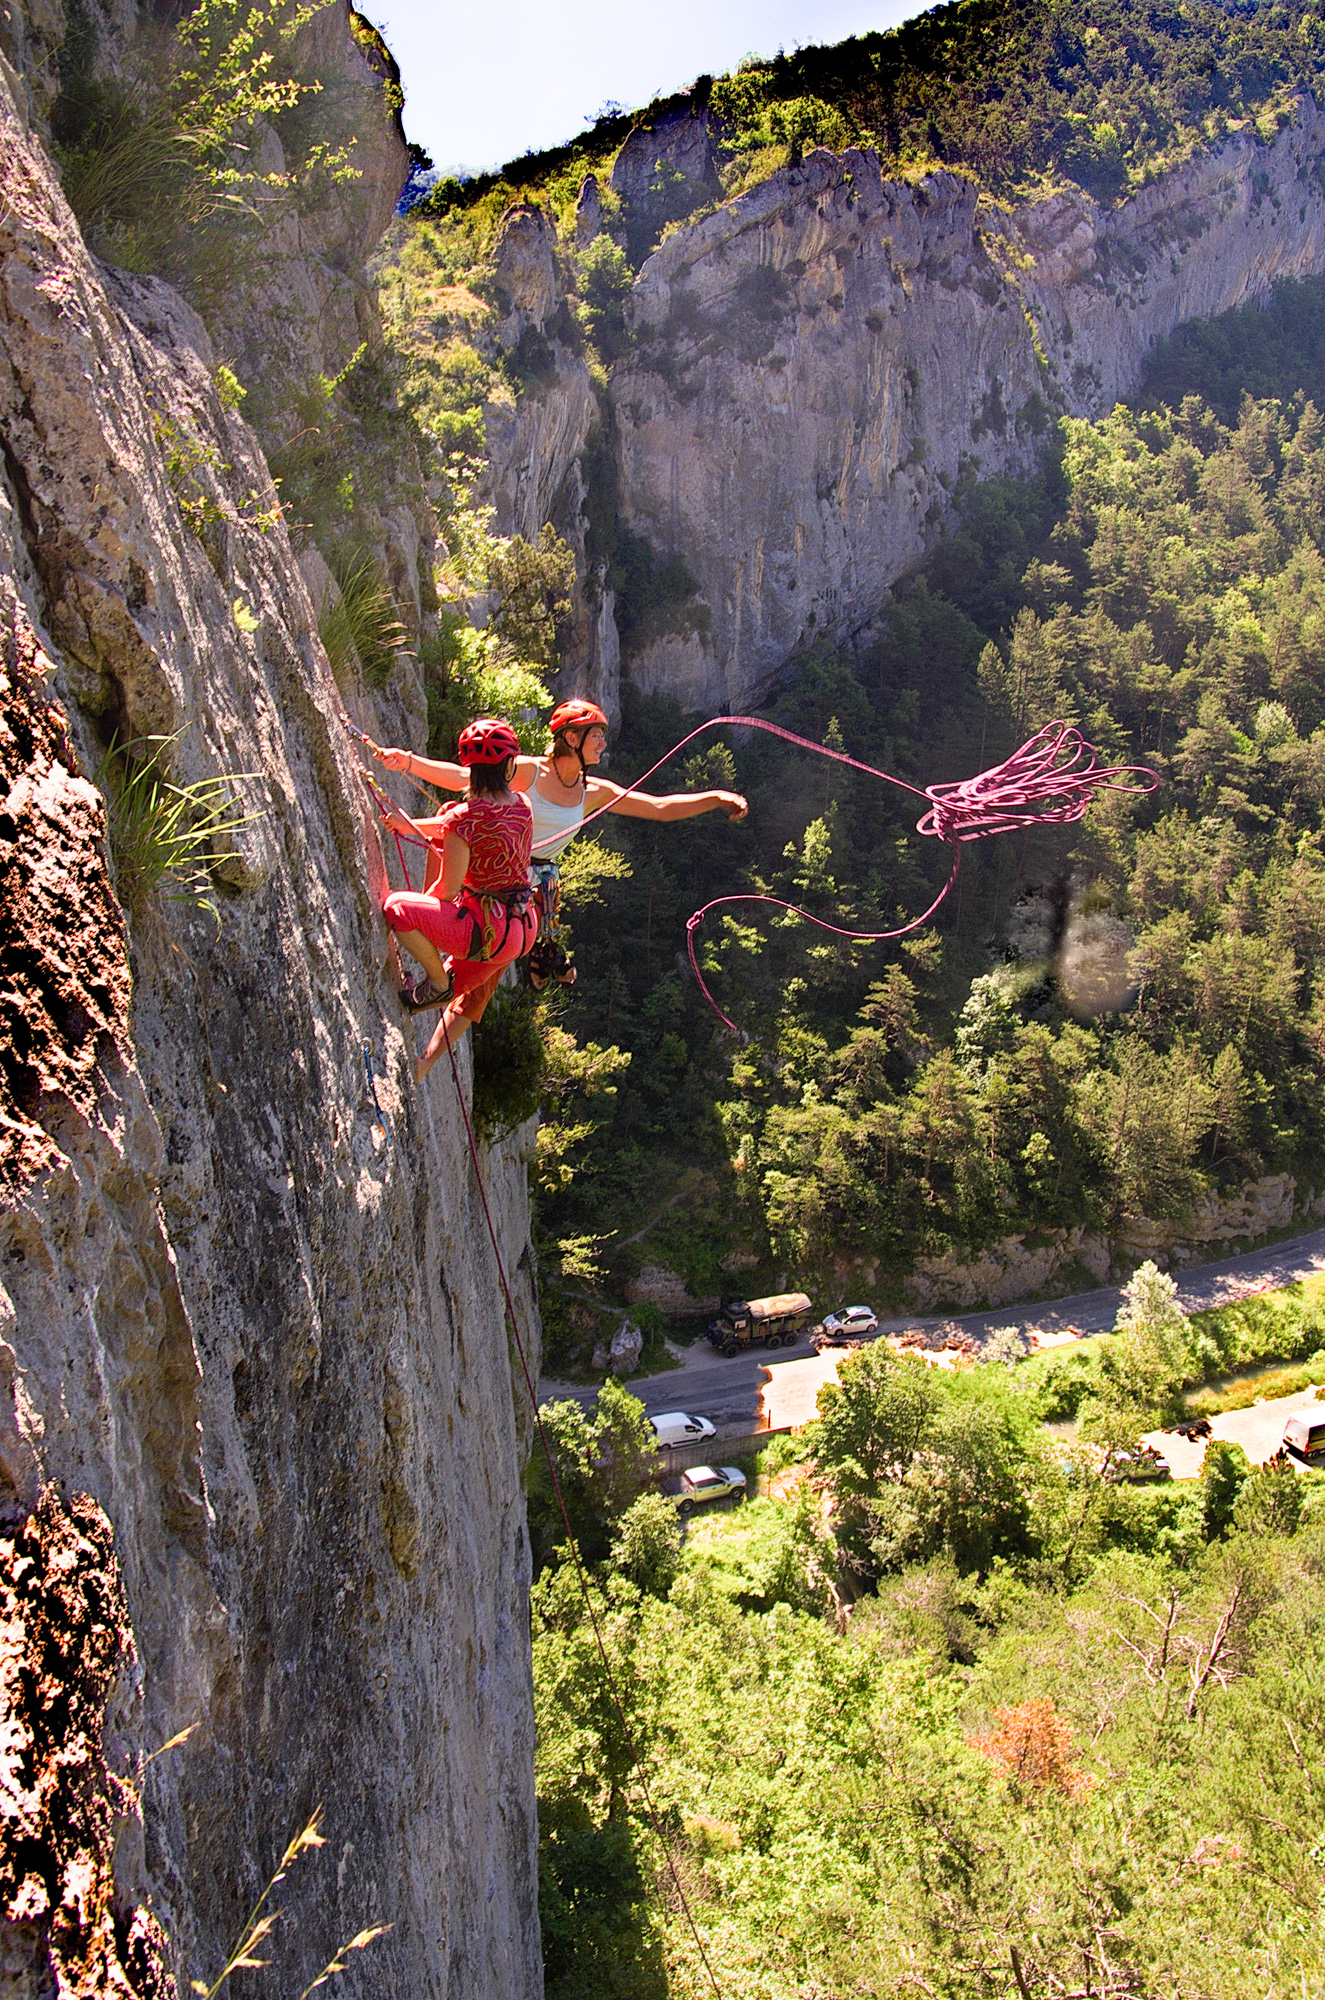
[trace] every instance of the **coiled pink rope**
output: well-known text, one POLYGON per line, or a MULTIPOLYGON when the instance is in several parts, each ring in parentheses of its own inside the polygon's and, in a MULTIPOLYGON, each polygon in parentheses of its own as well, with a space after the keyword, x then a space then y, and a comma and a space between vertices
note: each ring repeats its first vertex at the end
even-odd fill
POLYGON ((962 845, 987 836, 1043 824, 1071 824, 1082 819, 1096 793, 1108 789, 1139 797, 1156 789, 1159 776, 1142 766, 1101 766, 1097 753, 1075 726, 1060 720, 1047 724, 1001 764, 972 778, 920 788, 887 772, 758 717, 716 717, 693 730, 613 800, 584 819, 585 826, 613 809, 621 797, 638 790, 662 765, 706 730, 726 726, 758 729, 909 792, 929 803, 916 828, 953 846, 953 865, 946 881, 925 913, 904 925, 877 933, 849 931, 777 898, 754 893, 718 897, 695 911, 687 921, 687 949, 696 981, 713 1011, 730 1031, 740 1032, 714 999, 699 967, 695 941, 698 928, 712 910, 739 902, 769 903, 837 936, 860 942, 886 941, 916 931, 936 912, 956 882, 962 845), (1131 776, 1147 781, 1137 785, 1123 782, 1131 776))

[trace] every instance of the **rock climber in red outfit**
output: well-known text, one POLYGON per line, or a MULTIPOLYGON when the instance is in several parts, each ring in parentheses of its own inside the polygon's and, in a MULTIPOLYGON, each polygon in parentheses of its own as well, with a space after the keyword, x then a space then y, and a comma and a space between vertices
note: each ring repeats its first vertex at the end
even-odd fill
POLYGON ((385 898, 384 917, 400 943, 423 968, 426 979, 405 989, 405 1002, 414 1012, 451 998, 416 1070, 421 1081, 449 1043, 452 1048, 482 1015, 505 967, 528 952, 537 935, 537 918, 531 904, 530 863, 533 823, 527 800, 510 786, 520 748, 513 728, 501 719, 483 719, 468 725, 459 738, 458 760, 468 771, 468 798, 431 821, 408 821, 403 815, 386 818, 396 832, 442 838, 440 870, 426 891, 395 891, 385 898))

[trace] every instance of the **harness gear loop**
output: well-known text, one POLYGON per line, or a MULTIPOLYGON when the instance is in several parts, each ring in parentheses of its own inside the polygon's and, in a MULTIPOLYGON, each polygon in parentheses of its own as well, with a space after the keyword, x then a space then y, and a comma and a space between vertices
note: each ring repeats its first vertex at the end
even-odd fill
POLYGON ((529 883, 520 883, 492 890, 475 890, 467 886, 463 887, 458 900, 470 917, 473 928, 467 960, 484 962, 498 955, 504 948, 513 920, 523 920, 529 911, 535 893, 529 883), (504 922, 500 941, 496 937, 493 916, 498 907, 503 912, 504 922))

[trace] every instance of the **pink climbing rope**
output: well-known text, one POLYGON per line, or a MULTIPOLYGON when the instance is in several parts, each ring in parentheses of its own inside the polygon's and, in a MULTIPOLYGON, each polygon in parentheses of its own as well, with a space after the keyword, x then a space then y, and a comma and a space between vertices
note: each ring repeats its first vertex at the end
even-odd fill
MULTIPOLYGON (((581 832, 640 788, 666 763, 705 732, 727 726, 761 731, 905 791, 927 804, 915 827, 921 833, 953 847, 952 869, 932 903, 920 916, 900 926, 875 932, 853 931, 832 924, 778 898, 752 892, 717 897, 694 912, 687 921, 687 949, 694 977, 709 1006, 731 1032, 741 1032, 716 1002, 699 966, 695 934, 711 911, 735 903, 761 903, 777 907, 833 935, 861 943, 893 940, 918 930, 935 914, 956 883, 963 844, 997 834, 1038 826, 1078 823, 1101 790, 1142 797, 1158 787, 1158 775, 1142 765, 1102 766, 1097 751, 1073 724, 1059 719, 1045 725, 1004 762, 971 778, 922 787, 759 717, 738 715, 710 718, 683 737, 641 775, 581 821, 581 832)), ((415 829, 404 837, 427 848, 440 845, 395 804, 360 765, 361 774, 378 802, 415 829)), ((400 833, 392 827, 403 870, 409 880, 400 833)), ((347 730, 371 749, 370 739, 346 720, 347 730)), ((559 832, 534 845, 534 852, 565 837, 559 832)))
POLYGON ((940 839, 953 848, 953 867, 938 894, 924 914, 899 927, 876 932, 851 931, 831 924, 781 899, 753 892, 716 898, 695 911, 687 921, 687 947, 692 970, 707 1003, 731 1032, 741 1032, 715 1000, 703 976, 696 952, 696 933, 710 911, 736 902, 771 904, 837 936, 859 942, 879 942, 904 936, 922 927, 946 899, 957 879, 962 844, 995 834, 1042 825, 1075 823, 1083 817, 1096 793, 1109 790, 1140 797, 1156 789, 1160 778, 1145 766, 1102 766, 1097 752, 1075 726, 1059 719, 1046 725, 1001 764, 972 778, 922 787, 758 717, 728 716, 711 719, 692 731, 614 799, 583 819, 585 827, 639 788, 674 755, 706 730, 726 726, 758 729, 906 791, 928 803, 917 823, 917 832, 940 839), (1132 776, 1148 782, 1125 783, 1132 776))

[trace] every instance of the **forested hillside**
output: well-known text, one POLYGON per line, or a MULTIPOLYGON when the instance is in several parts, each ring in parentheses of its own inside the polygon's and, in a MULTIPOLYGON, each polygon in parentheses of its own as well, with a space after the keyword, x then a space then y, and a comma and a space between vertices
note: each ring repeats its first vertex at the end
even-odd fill
MULTIPOLYGON (((751 57, 729 77, 701 77, 688 95, 632 113, 613 108, 576 141, 507 163, 499 172, 440 184, 426 206, 431 216, 467 216, 481 237, 513 197, 538 197, 566 224, 584 173, 604 173, 633 124, 686 108, 707 113, 721 156, 719 196, 730 198, 819 144, 837 150, 852 144, 875 148, 890 170, 908 172, 944 166, 972 174, 998 197, 1025 196, 1072 183, 1107 204, 1245 123, 1274 122, 1298 90, 1317 90, 1325 63, 1325 27, 1307 3, 1225 7, 1199 0, 1180 9, 1143 0, 1091 0, 1071 8, 1035 0, 957 0, 891 30, 767 59, 751 57)), ((663 177, 651 192, 649 218, 607 216, 637 261, 669 226, 696 212, 696 190, 663 177)))
MULTIPOLYGON (((566 1402, 544 1409, 622 1712, 613 1708, 577 1574, 567 1560, 545 1475, 535 1466, 530 1523, 546 1567, 534 1589, 543 1929, 549 2000, 692 2000, 715 1990, 766 2000, 941 1994, 951 1999, 1244 2000, 1318 1990, 1324 1969, 1317 1779, 1322 1757, 1322 1480, 1280 1464, 1253 1473, 1236 1446, 1211 1445, 1199 1482, 1138 1488, 1108 1471, 1140 1428, 1169 1412, 1180 1375, 1204 1341, 1229 1345, 1230 1329, 1185 1324, 1162 1273, 1140 1272, 1072 1444, 1043 1432, 1044 1376, 995 1362, 950 1375, 876 1344, 845 1362, 815 1424, 764 1454, 766 1494, 735 1513, 692 1524, 682 1545, 671 1501, 647 1492, 641 1406, 609 1382, 590 1422, 566 1402)), ((1256 1338, 1309 1346, 1325 1331, 1318 1307, 1290 1301, 1261 1308, 1256 1338)))
MULTIPOLYGON (((789 726, 921 784, 989 766, 1049 717, 1074 719, 1110 759, 1147 764, 1163 781, 1144 801, 1106 794, 1078 830, 1001 838, 965 851, 958 887, 929 929, 897 946, 852 946, 769 912, 720 912, 700 935, 706 977, 750 1041, 732 1043, 677 960, 688 912, 706 898, 747 887, 781 896, 851 929, 885 928, 927 907, 950 864, 946 850, 917 836, 908 795, 762 739, 712 743, 673 780, 736 783, 751 796, 749 826, 637 827, 609 819, 599 841, 630 864, 575 921, 582 977, 568 1022, 578 1035, 638 1052, 595 1132, 565 1150, 575 1176, 541 1200, 552 1239, 596 1237, 616 1279, 661 1251, 699 1290, 718 1289, 734 1211, 761 1272, 811 1279, 845 1255, 876 1266, 883 1287, 917 1255, 1051 1224, 1184 1215, 1202 1195, 1276 1168, 1320 1172, 1324 1019, 1318 976, 1325 935, 1325 698, 1322 694, 1325 437, 1316 405, 1300 391, 1303 342, 1292 343, 1288 396, 1250 401, 1224 422, 1194 392, 1095 424, 1066 420, 1038 482, 970 486, 957 530, 889 610, 886 635, 864 659, 808 656, 773 714, 789 726), (619 1253, 686 1171, 692 1198, 619 1253), (1124 971, 1111 987, 1094 984, 1102 961, 1124 971)), ((1226 378, 1245 366, 1272 387, 1293 327, 1320 324, 1320 286, 1288 288, 1272 312, 1237 315, 1217 331, 1226 378)), ((654 702, 629 705, 616 776, 649 763, 687 722, 654 702)), ((1157 362, 1156 384, 1197 380, 1211 333, 1182 338, 1157 362)))

